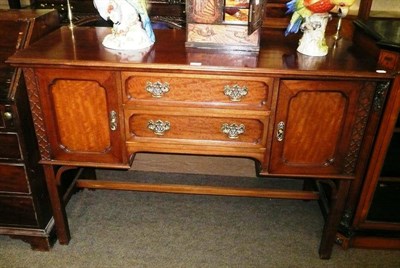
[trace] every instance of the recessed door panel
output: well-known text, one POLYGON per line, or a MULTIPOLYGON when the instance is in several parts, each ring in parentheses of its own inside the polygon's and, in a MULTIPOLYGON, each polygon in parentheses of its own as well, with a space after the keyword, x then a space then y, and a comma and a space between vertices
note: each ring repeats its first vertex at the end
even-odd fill
POLYGON ((324 81, 282 80, 280 87, 275 119, 274 136, 272 144, 270 165, 269 172, 278 174, 333 175, 353 175, 354 170, 372 102, 374 86, 358 81, 324 81))
POLYGON ((119 86, 116 73, 107 71, 88 72, 83 70, 36 69, 39 80, 42 111, 45 118, 44 123, 50 144, 51 150, 51 157, 56 160, 69 161, 111 163, 125 163, 126 157, 123 153, 121 135, 121 129, 124 125, 120 123, 119 100, 119 86))

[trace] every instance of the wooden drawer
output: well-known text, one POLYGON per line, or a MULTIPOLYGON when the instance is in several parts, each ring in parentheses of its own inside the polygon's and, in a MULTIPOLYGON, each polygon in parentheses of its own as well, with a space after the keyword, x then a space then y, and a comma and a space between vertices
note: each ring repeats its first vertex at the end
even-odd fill
POLYGON ((286 3, 290 0, 268 0, 266 3, 265 14, 263 22, 263 27, 266 27, 282 29, 286 28, 289 22, 290 18, 286 13, 287 11, 286 3))
POLYGON ((400 53, 399 53, 392 51, 381 49, 378 61, 378 66, 386 70, 393 70, 400 69, 400 53))
POLYGON ((28 226, 33 227, 37 227, 37 223, 36 216, 33 204, 33 201, 31 197, 25 197, 5 195, 0 195, 0 215, 2 215, 0 218, 0 224, 3 225, 28 226))
POLYGON ((252 77, 204 75, 177 74, 155 73, 125 72, 121 74, 124 87, 124 102, 129 104, 138 102, 147 103, 154 105, 160 105, 191 106, 204 106, 224 108, 262 110, 269 110, 269 100, 273 82, 273 78, 257 77, 252 77))
POLYGON ((235 117, 229 114, 209 114, 204 110, 198 113, 181 111, 174 114, 151 113, 144 111, 128 111, 127 122, 127 141, 154 143, 173 143, 199 145, 210 145, 236 147, 259 148, 265 147, 266 135, 266 126, 268 122, 268 116, 259 116, 235 117))
POLYGON ((0 133, 0 145, 1 143, 0 150, 0 159, 22 159, 22 155, 20 149, 18 135, 15 133, 0 133))
POLYGON ((282 18, 287 17, 286 13, 287 11, 286 2, 288 2, 288 0, 268 0, 266 4, 265 14, 266 18, 282 18))
POLYGON ((20 165, 0 163, 0 192, 23 193, 29 193, 30 191, 28 185, 26 170, 24 165, 20 165))

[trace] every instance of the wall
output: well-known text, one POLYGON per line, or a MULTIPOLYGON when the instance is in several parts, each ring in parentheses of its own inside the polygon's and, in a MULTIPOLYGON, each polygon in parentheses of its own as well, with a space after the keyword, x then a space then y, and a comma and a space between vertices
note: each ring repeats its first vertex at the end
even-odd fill
POLYGON ((8 1, 6 0, 0 0, 0 9, 9 9, 8 1))
MULTIPOLYGON (((373 2, 371 8, 371 16, 378 17, 396 17, 400 18, 400 1, 398 0, 373 0, 373 2)), ((352 5, 350 9, 349 14, 353 15, 357 15, 360 3, 361 0, 356 0, 356 2, 352 5)))

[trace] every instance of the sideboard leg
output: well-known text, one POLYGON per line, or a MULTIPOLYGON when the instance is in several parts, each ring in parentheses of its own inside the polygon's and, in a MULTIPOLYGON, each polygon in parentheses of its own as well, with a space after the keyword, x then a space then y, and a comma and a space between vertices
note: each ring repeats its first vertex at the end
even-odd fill
POLYGON ((339 180, 336 194, 333 194, 331 198, 331 205, 326 220, 323 230, 322 236, 320 244, 319 253, 321 259, 330 259, 332 251, 335 241, 337 230, 344 210, 346 199, 349 189, 351 182, 350 180, 339 180))
POLYGON ((61 244, 68 244, 70 240, 70 232, 65 207, 64 201, 60 192, 59 186, 56 179, 54 171, 54 167, 51 165, 43 165, 44 168, 46 181, 48 189, 55 222, 55 226, 58 239, 61 244))

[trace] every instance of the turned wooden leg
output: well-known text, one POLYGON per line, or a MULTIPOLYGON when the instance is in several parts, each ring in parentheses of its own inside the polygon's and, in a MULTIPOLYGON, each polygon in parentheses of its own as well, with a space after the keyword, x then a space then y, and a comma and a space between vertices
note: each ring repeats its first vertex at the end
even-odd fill
MULTIPOLYGON (((350 180, 340 180, 338 183, 336 194, 332 194, 331 200, 331 204, 323 230, 322 236, 320 244, 319 253, 321 259, 330 259, 331 255, 336 236, 337 230, 341 220, 346 202, 346 198, 348 193, 351 182, 350 180)), ((333 188, 333 192, 335 192, 333 188)))
POLYGON ((54 167, 50 165, 43 165, 44 169, 47 186, 49 193, 52 209, 55 222, 55 226, 58 239, 61 244, 68 244, 70 240, 70 232, 63 197, 60 193, 59 185, 56 178, 54 171, 54 167))

